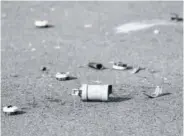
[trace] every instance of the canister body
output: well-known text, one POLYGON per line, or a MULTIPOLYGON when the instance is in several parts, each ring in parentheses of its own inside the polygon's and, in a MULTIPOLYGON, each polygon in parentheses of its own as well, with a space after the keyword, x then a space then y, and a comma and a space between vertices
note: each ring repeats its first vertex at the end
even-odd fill
POLYGON ((82 100, 87 101, 95 100, 100 101, 108 101, 109 95, 110 94, 112 93, 112 85, 94 85, 82 84, 81 88, 79 89, 82 91, 81 96, 82 100))

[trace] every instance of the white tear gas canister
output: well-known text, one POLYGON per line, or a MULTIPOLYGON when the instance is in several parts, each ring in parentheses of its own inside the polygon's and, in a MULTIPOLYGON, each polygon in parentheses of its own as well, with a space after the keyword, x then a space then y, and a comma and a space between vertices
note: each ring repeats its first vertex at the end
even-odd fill
POLYGON ((81 95, 82 100, 87 101, 97 100, 98 101, 108 101, 109 95, 110 94, 112 93, 112 85, 94 85, 82 84, 81 89, 80 87, 81 92, 80 97, 81 95))

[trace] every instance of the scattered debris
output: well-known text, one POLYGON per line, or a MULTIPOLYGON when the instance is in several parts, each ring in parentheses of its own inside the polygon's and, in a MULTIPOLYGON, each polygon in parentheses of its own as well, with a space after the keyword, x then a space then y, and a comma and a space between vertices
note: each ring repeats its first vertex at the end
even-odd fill
POLYGON ((161 87, 157 86, 155 90, 152 94, 148 94, 144 93, 144 95, 148 96, 150 98, 155 98, 161 96, 163 94, 162 89, 161 87))
POLYGON ((159 34, 161 32, 159 30, 155 29, 154 32, 154 34, 159 34))
POLYGON ((7 114, 13 114, 17 112, 18 111, 18 107, 10 105, 8 106, 3 107, 3 112, 7 114))
POLYGON ((140 70, 144 70, 146 68, 137 67, 135 68, 133 68, 132 72, 131 70, 131 74, 135 74, 139 72, 140 70))
POLYGON ((128 65, 121 62, 116 62, 118 63, 115 62, 112 67, 113 69, 120 70, 126 70, 128 66, 126 66, 128 65))
POLYGON ((94 62, 90 62, 89 64, 88 62, 88 66, 91 68, 98 69, 96 70, 100 70, 107 69, 102 65, 104 64, 94 62))
POLYGON ((42 21, 35 21, 35 26, 39 28, 44 28, 49 27, 48 21, 44 20, 42 21))
POLYGON ((46 71, 47 69, 47 67, 43 67, 42 66, 41 71, 46 71))
POLYGON ((81 90, 77 89, 72 89, 72 91, 71 95, 77 96, 81 96, 81 90))
POLYGON ((69 78, 69 74, 71 73, 67 72, 66 73, 64 72, 58 72, 56 75, 56 79, 60 81, 68 80, 69 78))
POLYGON ((87 28, 91 28, 92 26, 92 24, 85 24, 84 27, 87 28))
POLYGON ((112 85, 94 85, 82 84, 82 86, 78 89, 73 89, 72 91, 72 95, 76 95, 80 96, 83 101, 108 101, 109 97, 109 96, 112 92, 112 85))
POLYGON ((179 17, 179 15, 175 13, 171 13, 171 15, 174 15, 170 18, 173 22, 174 20, 178 22, 184 21, 183 20, 183 18, 181 17, 179 17))

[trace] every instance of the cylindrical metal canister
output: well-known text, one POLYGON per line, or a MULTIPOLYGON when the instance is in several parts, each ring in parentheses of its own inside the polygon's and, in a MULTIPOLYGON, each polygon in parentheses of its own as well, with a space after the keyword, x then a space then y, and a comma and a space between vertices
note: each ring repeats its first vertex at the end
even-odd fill
POLYGON ((112 93, 112 85, 94 85, 82 84, 81 89, 80 87, 81 92, 81 96, 82 100, 87 101, 95 100, 100 101, 108 101, 109 95, 110 94, 112 93))

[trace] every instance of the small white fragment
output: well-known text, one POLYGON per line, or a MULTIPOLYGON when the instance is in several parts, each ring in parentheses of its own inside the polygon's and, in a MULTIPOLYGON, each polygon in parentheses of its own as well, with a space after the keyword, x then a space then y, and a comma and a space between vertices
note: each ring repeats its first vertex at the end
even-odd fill
POLYGON ((158 86, 157 86, 155 90, 156 91, 152 93, 153 98, 154 97, 157 97, 161 95, 162 93, 162 88, 158 86))
POLYGON ((154 34, 159 34, 159 30, 155 29, 154 32, 154 34))
POLYGON ((131 73, 132 74, 133 74, 137 73, 140 69, 140 67, 136 67, 138 68, 134 68, 131 73))
POLYGON ((80 92, 80 90, 78 89, 72 89, 72 91, 71 95, 78 96, 79 96, 80 92))
POLYGON ((34 48, 31 49, 32 53, 33 52, 37 50, 34 48))
POLYGON ((91 28, 92 26, 92 24, 85 24, 84 27, 87 28, 91 28))
POLYGON ((67 80, 68 77, 69 79, 69 75, 70 73, 69 72, 63 73, 65 72, 58 72, 55 77, 56 77, 57 80, 67 80))
POLYGON ((35 26, 38 27, 48 27, 48 21, 46 20, 42 20, 44 21, 35 21, 35 26))
POLYGON ((10 105, 8 106, 3 107, 3 112, 6 113, 14 113, 18 111, 18 107, 10 105))
POLYGON ((119 70, 123 70, 127 69, 127 65, 122 63, 123 62, 117 62, 119 63, 114 63, 112 67, 114 69, 119 70))

